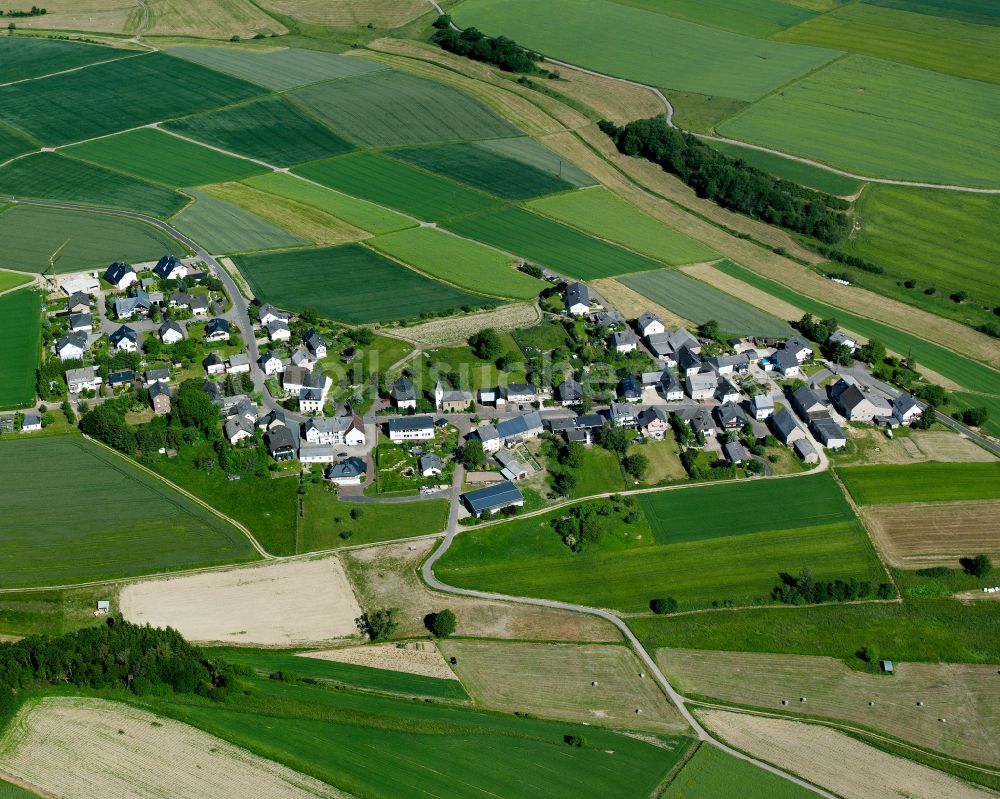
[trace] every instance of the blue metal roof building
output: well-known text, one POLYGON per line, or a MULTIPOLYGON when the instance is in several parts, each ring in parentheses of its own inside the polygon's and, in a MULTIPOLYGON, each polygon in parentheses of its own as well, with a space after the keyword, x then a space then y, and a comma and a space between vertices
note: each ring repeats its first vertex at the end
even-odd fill
POLYGON ((469 511, 476 516, 480 516, 486 512, 490 512, 511 506, 523 506, 524 498, 518 487, 508 483, 501 483, 464 493, 461 497, 469 511))

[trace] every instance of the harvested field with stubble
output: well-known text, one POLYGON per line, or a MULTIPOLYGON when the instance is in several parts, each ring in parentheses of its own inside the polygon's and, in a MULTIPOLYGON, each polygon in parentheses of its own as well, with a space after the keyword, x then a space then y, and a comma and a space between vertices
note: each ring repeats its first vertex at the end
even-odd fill
POLYGON ((242 568, 133 583, 122 588, 119 604, 124 617, 132 622, 174 627, 192 641, 271 646, 292 646, 344 638, 357 634, 355 619, 361 615, 361 610, 343 567, 337 557, 269 564, 253 568, 242 568))
POLYGON ((430 5, 423 0, 264 0, 259 4, 265 8, 310 23, 339 28, 361 28, 370 23, 377 28, 391 29, 405 24, 430 11, 430 5))
POLYGON ((423 619, 426 614, 449 608, 456 614, 458 622, 457 635, 526 640, 606 642, 620 642, 620 634, 611 624, 594 617, 546 608, 519 606, 440 594, 430 591, 419 578, 417 571, 423 559, 438 542, 434 539, 402 544, 394 544, 349 551, 341 555, 348 573, 365 608, 400 607, 400 625, 394 637, 402 638, 427 635, 423 619))
POLYGON ((320 781, 253 754, 194 727, 123 704, 93 698, 49 697, 24 706, 0 740, 0 767, 24 781, 62 799, 92 799, 96 797, 140 799, 188 799, 195 796, 232 799, 262 795, 274 799, 307 799, 311 797, 349 799, 348 795, 320 781))
POLYGON ((624 646, 563 644, 448 640, 440 643, 444 656, 457 658, 456 671, 474 700, 485 706, 507 711, 516 711, 575 721, 618 727, 676 733, 686 730, 686 724, 650 675, 639 677, 644 669, 630 650, 624 646))
POLYGON ((963 759, 988 764, 1000 764, 1000 744, 994 732, 1000 725, 1000 682, 995 665, 895 662, 896 673, 891 677, 854 671, 835 658, 799 655, 674 649, 659 649, 656 660, 681 693, 789 714, 807 715, 863 725, 917 745, 963 759))
POLYGON ((371 646, 351 647, 319 651, 311 651, 299 653, 301 657, 344 663, 441 679, 459 680, 433 642, 420 641, 401 644, 383 644, 371 646))
POLYGON ((864 507, 861 513, 883 556, 894 566, 909 569, 936 566, 955 567, 959 558, 972 553, 984 553, 996 559, 1000 557, 1000 500, 979 500, 981 501, 916 503, 864 507))
POLYGON ((540 313, 535 305, 526 303, 508 305, 494 310, 452 318, 433 320, 417 325, 392 329, 392 336, 417 344, 435 347, 464 342, 475 333, 487 328, 492 328, 499 333, 508 332, 532 326, 540 320, 540 313))
POLYGON ((923 765, 888 754, 828 728, 798 722, 714 710, 697 712, 698 717, 707 727, 733 746, 825 787, 846 799, 868 799, 873 796, 889 799, 938 799, 946 796, 952 799, 985 799, 995 794, 923 765))

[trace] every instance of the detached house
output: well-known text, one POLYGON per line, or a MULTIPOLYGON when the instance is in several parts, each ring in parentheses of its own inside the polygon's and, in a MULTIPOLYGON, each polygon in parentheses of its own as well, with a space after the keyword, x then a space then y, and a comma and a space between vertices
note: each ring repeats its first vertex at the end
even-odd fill
POLYGON ((154 414, 161 416, 170 412, 171 408, 171 394, 170 389, 166 382, 156 381, 149 386, 149 395, 154 414))
POLYGON ((153 268, 153 273, 162 280, 170 279, 177 280, 186 277, 189 272, 188 268, 182 264, 182 262, 174 256, 168 255, 162 257, 153 268))
POLYGON ((272 376, 277 374, 282 371, 283 363, 272 351, 268 351, 260 356, 258 360, 261 369, 265 375, 272 376))
POLYGON ((536 386, 531 383, 510 383, 504 391, 507 401, 512 404, 529 404, 536 401, 538 394, 536 386))
POLYGON ((656 315, 647 311, 640 315, 635 323, 640 336, 646 337, 665 333, 665 327, 661 319, 656 315))
POLYGON ((662 440, 669 426, 667 417, 663 410, 657 407, 648 407, 640 412, 636 418, 637 426, 646 436, 655 440, 662 440))
POLYGON ((136 312, 148 313, 152 306, 152 301, 149 294, 143 289, 137 287, 129 297, 115 299, 114 304, 114 312, 117 319, 128 319, 135 315, 136 312))
POLYGON ((338 463, 333 464, 326 469, 325 474, 326 479, 337 485, 360 485, 366 475, 367 469, 366 461, 357 457, 350 457, 338 463))
POLYGON ((136 331, 128 326, 123 325, 108 336, 111 343, 118 351, 132 352, 136 352, 138 348, 138 337, 136 331))
POLYGON ((502 444, 500 437, 495 426, 488 423, 483 423, 475 430, 472 435, 479 440, 485 453, 495 453, 501 448, 502 444))
POLYGON ((436 454, 428 453, 421 456, 418 460, 418 469, 422 477, 436 476, 440 475, 444 469, 444 465, 440 458, 436 454))
POLYGON ((591 295, 589 288, 583 282, 575 282, 568 285, 566 289, 566 306, 567 310, 571 315, 578 316, 586 315, 590 311, 591 295))
POLYGON ((842 390, 835 392, 835 403, 845 418, 851 421, 872 423, 876 418, 885 419, 893 415, 892 404, 881 394, 875 391, 865 392, 856 384, 846 385, 842 390))
POLYGON ((582 385, 572 378, 567 378, 564 382, 557 387, 555 391, 556 399, 559 404, 563 406, 569 406, 578 404, 582 402, 584 395, 584 390, 582 385))
POLYGON ((838 345, 842 344, 850 348, 852 352, 858 349, 857 341, 848 334, 841 330, 837 330, 828 337, 827 342, 833 345, 838 345))
POLYGON ((801 418, 806 421, 829 415, 829 407, 822 397, 815 391, 807 386, 800 386, 791 394, 791 403, 801 418))
POLYGON ((667 401, 679 401, 683 399, 684 391, 681 383, 677 375, 668 370, 664 370, 657 386, 657 392, 667 401))
POLYGON ((92 332, 92 319, 89 313, 71 314, 69 320, 69 327, 72 332, 80 332, 87 333, 92 332))
POLYGON ((725 457, 728 462, 734 465, 738 465, 750 459, 750 454, 739 440, 738 441, 728 442, 723 446, 723 452, 725 457))
POLYGON ((629 375, 621 380, 619 384, 619 394, 624 398, 626 402, 636 403, 642 400, 643 389, 641 381, 633 376, 629 375))
POLYGON ((788 378, 800 376, 800 362, 794 353, 786 349, 782 349, 775 353, 773 360, 774 365, 783 377, 788 378))
POLYGON ((63 360, 70 360, 82 358, 87 348, 88 342, 87 336, 81 333, 69 333, 60 337, 57 341, 55 347, 56 354, 63 360))
POLYGON ((85 390, 97 390, 100 385, 103 381, 96 366, 89 366, 76 369, 69 370, 65 373, 65 377, 69 393, 75 394, 85 390))
POLYGON ((433 417, 429 416, 415 416, 389 420, 387 425, 388 435, 391 441, 395 443, 413 440, 428 440, 435 437, 433 417))
POLYGON ((718 423, 721 428, 727 430, 740 430, 747 424, 748 420, 743 410, 739 405, 732 403, 728 403, 716 407, 715 412, 718 423))
POLYGON ((625 403, 612 402, 610 406, 609 417, 613 425, 620 427, 633 427, 636 425, 637 409, 633 404, 625 403))
POLYGON ((224 433, 230 444, 234 445, 243 439, 253 438, 255 431, 255 424, 239 414, 228 419, 224 425, 224 433))
POLYGON ((775 408, 774 401, 770 394, 759 394, 754 396, 751 402, 751 409, 756 420, 761 421, 765 420, 774 414, 775 408))
POLYGON ((124 290, 137 281, 137 276, 134 270, 129 264, 121 262, 115 262, 109 266, 104 275, 104 279, 115 288, 119 290, 124 290))
POLYGON ((205 326, 205 339, 209 342, 220 342, 229 340, 231 332, 231 326, 227 320, 220 318, 212 318, 205 326))
POLYGON ((305 335, 304 340, 305 345, 314 358, 318 360, 327 357, 328 347, 327 343, 321 335, 314 329, 310 329, 305 335))
POLYGON ((413 383, 408 377, 402 376, 391 386, 389 394, 392 402, 395 407, 401 410, 416 408, 417 400, 416 390, 413 383))
POLYGON ((223 374, 225 371, 225 362, 215 353, 211 353, 204 358, 202 363, 204 368, 209 375, 223 374))
POLYGON ((717 383, 715 395, 718 400, 723 403, 735 403, 739 402, 742 395, 739 387, 727 377, 720 377, 717 383))
POLYGON ((210 306, 210 300, 205 294, 195 294, 190 297, 188 305, 189 308, 194 315, 204 315, 208 313, 210 306))
POLYGON ((74 292, 68 299, 66 310, 71 314, 82 313, 89 313, 91 310, 91 296, 83 292, 74 292))
POLYGON ((250 365, 249 356, 242 352, 236 353, 229 357, 226 362, 226 370, 228 374, 250 373, 250 365))
POLYGON ((274 305, 268 304, 263 304, 258 310, 258 321, 260 325, 266 327, 272 322, 277 321, 287 322, 290 318, 290 314, 278 310, 274 305))
POLYGON ((279 319, 269 322, 266 327, 269 339, 272 341, 288 341, 291 337, 291 333, 289 325, 284 321, 279 319))
POLYGON ((813 355, 813 349, 809 342, 800 336, 791 336, 784 344, 783 350, 793 355, 800 364, 810 359, 813 355))
POLYGON ((685 378, 699 372, 702 368, 702 363, 695 353, 687 345, 683 345, 676 352, 676 358, 678 373, 685 378))
POLYGON ((264 433, 264 442, 272 458, 277 461, 284 461, 293 459, 297 457, 297 439, 291 430, 283 425, 275 425, 264 433))
POLYGON ((893 416, 903 425, 911 425, 922 418, 926 406, 918 401, 911 395, 907 393, 903 393, 896 398, 892 405, 893 416))
POLYGON ((163 343, 168 345, 176 343, 184 339, 184 330, 180 324, 171 320, 167 320, 160 325, 158 332, 160 338, 163 343))
POLYGON ((638 343, 635 335, 630 331, 617 331, 612 334, 611 339, 611 346, 617 353, 624 354, 637 350, 638 343))
POLYGON ((303 425, 303 437, 311 444, 343 445, 348 446, 363 446, 366 441, 363 419, 357 414, 340 416, 329 418, 313 418, 306 421, 303 425))

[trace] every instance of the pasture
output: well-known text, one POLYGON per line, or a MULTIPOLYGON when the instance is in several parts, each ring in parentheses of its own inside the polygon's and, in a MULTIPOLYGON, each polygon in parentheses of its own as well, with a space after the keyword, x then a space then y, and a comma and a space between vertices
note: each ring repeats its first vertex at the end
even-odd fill
POLYGON ((6 124, 0 123, 0 163, 13 157, 30 151, 34 149, 34 145, 23 135, 6 124))
POLYGON ((340 560, 329 558, 268 563, 264 565, 142 581, 128 584, 120 591, 119 604, 123 617, 135 623, 174 628, 191 641, 286 647, 311 644, 351 637, 357 634, 356 620, 361 611, 340 560))
POLYGON ((174 187, 190 186, 239 179, 266 172, 266 168, 247 160, 231 156, 157 130, 144 128, 75 145, 64 150, 67 155, 146 180, 174 187))
POLYGON ((566 193, 533 201, 528 206, 538 212, 593 235, 616 243, 669 265, 679 265, 718 259, 719 255, 708 246, 685 235, 650 217, 605 188, 594 188, 584 191, 566 193))
POLYGON ((874 505, 919 502, 952 501, 987 499, 1000 499, 1000 461, 983 463, 943 463, 929 462, 902 466, 884 465, 839 468, 836 473, 858 505, 874 505))
POLYGON ((525 199, 572 189, 573 185, 554 174, 509 157, 475 143, 470 142, 397 150, 390 153, 393 157, 505 199, 525 199))
POLYGON ((658 268, 657 262, 542 216, 520 208, 509 206, 446 221, 444 226, 462 235, 482 241, 546 267, 558 273, 584 280, 658 268))
POLYGON ((696 0, 675 0, 667 5, 658 0, 614 0, 624 5, 649 10, 710 27, 729 31, 747 36, 766 38, 787 28, 813 18, 816 14, 808 9, 774 0, 711 0, 707 3, 696 0))
POLYGON ((283 92, 303 85, 343 78, 347 78, 387 69, 382 65, 361 59, 345 57, 334 53, 308 49, 288 48, 263 51, 255 51, 244 48, 220 47, 179 46, 168 49, 168 54, 261 86, 277 92, 283 92))
POLYGON ((370 246, 425 273, 458 286, 498 296, 525 299, 534 298, 549 285, 514 268, 512 258, 475 242, 431 228, 416 228, 377 237, 368 242, 370 246))
POLYGON ((705 141, 704 143, 732 158, 741 160, 750 165, 775 176, 820 191, 839 196, 852 196, 862 187, 862 182, 811 165, 791 160, 777 155, 723 142, 705 141))
POLYGON ((634 654, 625 646, 482 641, 472 640, 447 640, 440 644, 444 656, 457 658, 455 670, 477 704, 508 712, 513 711, 604 726, 667 732, 684 732, 686 725, 652 678, 640 678, 641 666, 634 654))
POLYGON ((7 505, 10 512, 0 526, 6 556, 0 570, 0 584, 12 587, 109 579, 188 567, 255 559, 255 552, 241 532, 202 507, 120 457, 80 437, 68 436, 28 440, 13 440, 0 443, 0 480, 8 489, 7 505), (67 524, 61 508, 73 508, 73 524, 67 524))
POLYGON ((337 155, 352 150, 352 146, 283 97, 269 97, 259 100, 168 122, 162 127, 220 148, 279 166, 287 166, 337 155))
POLYGON ((902 757, 892 755, 835 730, 800 722, 706 709, 697 714, 707 727, 736 748, 788 770, 847 799, 867 799, 872 795, 903 797, 910 799, 936 799, 945 795, 956 799, 986 799, 994 794, 933 768, 902 757))
POLYGON ((1000 752, 990 732, 1000 723, 1000 683, 992 666, 942 663, 899 663, 893 678, 857 671, 834 658, 746 652, 719 652, 688 649, 659 649, 655 658, 680 692, 749 707, 851 722, 869 727, 921 746, 967 760, 984 763, 1000 763, 1000 752), (949 720, 946 726, 937 721, 942 715, 949 720), (800 696, 808 698, 804 705, 798 701, 800 696))
POLYGON ((496 301, 486 297, 468 294, 427 278, 360 245, 350 244, 338 247, 296 250, 269 254, 237 256, 234 260, 259 298, 295 312, 314 307, 324 317, 358 324, 411 318, 423 313, 486 305, 496 301), (347 285, 352 286, 349 293, 342 289, 347 285))
POLYGON ((265 92, 254 85, 157 52, 97 65, 84 70, 48 77, 38 80, 0 87, 0 118, 48 145, 62 145, 242 101, 265 92), (81 105, 94 109, 100 109, 99 113, 80 113, 81 105))
POLYGON ((813 792, 730 755, 710 745, 702 745, 671 782, 662 795, 662 799, 715 799, 722 796, 739 796, 743 799, 810 799, 815 796, 813 792))
POLYGON ((773 94, 723 123, 718 129, 724 135, 818 160, 862 175, 983 187, 1000 186, 1000 166, 986 156, 1000 136, 1000 87, 865 56, 851 55, 773 94))
POLYGON ((0 193, 17 197, 65 202, 135 211, 167 219, 188 203, 188 198, 173 190, 130 177, 114 171, 54 153, 39 153, 11 162, 0 169, 0 193))
POLYGON ((0 296, 0 408, 23 407, 31 405, 35 399, 35 371, 37 367, 41 342, 40 294, 33 290, 25 289, 0 296))
POLYGON ((952 403, 960 409, 986 406, 989 410, 990 416, 982 428, 995 437, 1000 438, 1000 397, 982 395, 964 392, 952 392, 952 403))
POLYGON ((33 78, 104 61, 108 61, 137 55, 139 51, 134 51, 52 39, 15 36, 7 36, 0 39, 0 84, 33 78))
POLYGON ((244 183, 251 187, 294 202, 309 206, 339 219, 355 227, 373 234, 381 234, 416 226, 416 222, 391 210, 297 178, 287 174, 272 173, 247 179, 244 183))
POLYGON ((157 259, 167 252, 176 252, 183 248, 173 238, 156 228, 134 220, 101 214, 25 205, 14 205, 0 212, 0 237, 4 249, 0 265, 21 271, 41 272, 49 268, 49 258, 62 246, 55 262, 55 273, 71 272, 89 268, 104 268, 114 259, 137 263, 157 259))
POLYGON ((424 501, 397 504, 355 503, 340 500, 335 492, 329 491, 322 487, 311 487, 302 501, 302 516, 300 521, 299 550, 305 552, 324 550, 439 533, 447 527, 448 507, 446 500, 424 501), (352 510, 360 512, 360 517, 356 520, 351 517, 352 510))
POLYGON ((529 0, 467 0, 452 10, 458 25, 476 27, 490 35, 505 35, 541 53, 608 74, 656 86, 752 101, 836 57, 836 51, 769 41, 705 27, 658 13, 605 0, 550 0, 542 6, 529 0), (621 35, 609 36, 608 31, 618 31, 621 35))
POLYGON ((734 334, 783 337, 790 335, 790 328, 786 322, 757 309, 743 301, 679 271, 666 269, 658 270, 620 277, 619 282, 667 309, 697 324, 712 320, 717 321, 723 331, 734 334))
POLYGON ((302 165, 293 169, 296 173, 330 188, 398 210, 424 220, 437 221, 464 213, 470 213, 499 204, 499 200, 454 182, 414 168, 401 162, 369 152, 363 152, 302 165))
POLYGON ((300 246, 311 242, 234 204, 202 192, 188 189, 188 193, 196 200, 170 221, 179 230, 213 254, 224 254, 300 246))
POLYGON ((450 86, 402 72, 392 70, 373 73, 345 80, 320 83, 293 91, 288 96, 346 138, 362 145, 375 147, 520 136, 519 130, 478 100, 450 86))
POLYGON ((776 35, 775 40, 820 46, 894 60, 923 68, 983 81, 1000 82, 1000 68, 994 55, 1000 47, 1000 29, 994 26, 977 25, 864 3, 843 6, 776 35))

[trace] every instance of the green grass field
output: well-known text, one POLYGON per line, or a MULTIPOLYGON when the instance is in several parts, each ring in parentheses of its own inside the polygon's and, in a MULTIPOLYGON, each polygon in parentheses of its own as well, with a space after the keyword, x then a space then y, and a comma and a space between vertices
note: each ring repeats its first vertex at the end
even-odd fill
POLYGON ((806 164, 788 159, 777 155, 723 142, 705 141, 708 145, 732 158, 741 160, 750 165, 783 179, 824 192, 839 196, 851 196, 861 188, 862 182, 806 164))
MULTIPOLYGON (((528 0, 467 0, 451 10, 459 26, 475 26, 489 35, 505 35, 544 54, 605 73, 661 87, 748 100, 754 100, 837 56, 835 51, 756 39, 683 21, 655 12, 603 0, 550 0, 542 5, 528 0), (621 35, 609 36, 609 31, 616 31, 621 35)), ((717 18, 725 15, 725 11, 708 11, 717 18)), ((756 7, 747 15, 757 17, 756 7)), ((684 5, 696 7, 695 1, 684 5)))
MULTIPOLYGON (((188 198, 175 191, 127 176, 117 172, 54 153, 39 153, 12 162, 0 169, 0 193, 22 198, 49 200, 136 211, 167 219, 188 203, 188 198)), ((110 254, 112 261, 116 254, 110 254)))
POLYGON ((38 795, 14 784, 4 781, 0 781, 0 799, 35 799, 38 795))
POLYGON ((753 307, 746 303, 709 285, 678 271, 665 269, 655 271, 623 276, 620 282, 654 302, 698 324, 711 320, 717 321, 724 332, 736 334, 780 337, 790 335, 791 329, 787 323, 753 307))
POLYGON ((573 185, 554 174, 500 154, 477 143, 458 143, 427 147, 402 149, 390 152, 393 157, 505 199, 525 199, 572 189, 573 185))
POLYGON ((338 247, 307 249, 268 254, 239 256, 234 259, 258 297, 293 311, 316 308, 322 317, 354 323, 363 323, 411 318, 424 313, 469 306, 478 307, 496 302, 486 297, 468 294, 427 278, 362 246, 350 244, 338 247))
POLYGON ((288 174, 273 173, 250 178, 244 181, 248 185, 266 192, 311 206, 334 216, 354 226, 375 234, 381 234, 416 226, 415 221, 380 206, 296 178, 288 174))
POLYGON ((874 58, 853 55, 836 62, 750 107, 721 125, 719 131, 725 135, 819 160, 863 175, 975 186, 1000 186, 1000 165, 987 156, 1000 136, 1000 86, 961 78, 874 58))
POLYGON ((130 576, 180 568, 256 559, 254 550, 242 533, 192 501, 103 448, 79 437, 63 436, 0 442, 0 478, 6 487, 8 512, 0 526, 5 555, 0 571, 0 582, 6 587, 68 583, 130 576))
POLYGON ((724 796, 738 796, 742 799, 811 799, 816 793, 728 754, 711 745, 703 744, 673 780, 662 795, 662 799, 713 799, 724 796))
POLYGON ((31 281, 31 277, 13 272, 0 269, 0 293, 9 291, 10 289, 15 288, 31 281))
POLYGON ((40 311, 41 299, 38 293, 28 288, 0 296, 0 408, 31 406, 35 398, 35 371, 38 365, 41 325, 40 311))
POLYGON ((369 152, 363 152, 303 165, 295 168, 296 173, 331 188, 402 211, 424 220, 437 221, 456 215, 478 211, 499 204, 497 199, 454 182, 417 169, 398 161, 369 152))
POLYGON ((497 296, 524 299, 536 297, 549 284, 525 274, 513 267, 511 258, 477 243, 431 228, 417 228, 376 237, 368 242, 370 246, 432 276, 456 285, 497 296))
POLYGON ((17 155, 28 152, 35 148, 33 144, 25 137, 20 133, 9 126, 5 124, 0 123, 0 161, 4 161, 17 155))
POLYGON ((911 353, 918 365, 922 364, 968 388, 992 394, 1000 394, 1000 372, 905 332, 834 307, 805 296, 726 260, 717 266, 720 270, 774 296, 784 300, 820 318, 835 317, 847 328, 865 337, 879 339, 890 349, 902 354, 911 353))
POLYGON ((1000 438, 1000 397, 979 395, 965 392, 952 392, 952 403, 962 410, 977 407, 987 407, 989 411, 989 417, 983 428, 995 437, 1000 438))
POLYGON ((354 148, 348 143, 283 97, 268 97, 263 99, 169 122, 165 128, 221 148, 280 166, 288 166, 341 154, 354 148))
POLYGON ((0 87, 0 118, 49 145, 61 145, 241 101, 265 93, 254 85, 161 53, 152 53, 39 80, 0 87), (81 107, 92 109, 91 113, 81 113, 81 107))
POLYGON ((565 469, 573 474, 576 479, 576 483, 571 493, 572 498, 579 498, 621 490, 627 488, 622 470, 614 454, 599 447, 591 447, 585 451, 579 467, 565 469))
POLYGON ((659 264, 646 257, 585 234, 575 229, 520 208, 507 207, 475 214, 446 222, 444 226, 462 235, 482 241, 563 274, 585 280, 659 268, 659 264))
POLYGON ((279 226, 228 202, 194 190, 186 190, 195 197, 195 202, 173 218, 172 225, 214 254, 224 254, 300 246, 312 243, 279 226))
POLYGON ((857 504, 864 505, 940 501, 955 501, 1000 498, 1000 462, 976 463, 945 463, 929 462, 901 466, 889 465, 864 466, 838 469, 837 473, 857 504))
POLYGON ((532 209, 593 235, 617 243, 669 265, 679 265, 714 260, 721 256, 708 246, 687 236, 652 218, 604 188, 594 188, 589 190, 566 193, 533 201, 529 205, 532 209))
POLYGON ((336 494, 321 487, 311 487, 303 500, 303 514, 300 521, 300 551, 305 552, 386 541, 442 532, 447 525, 448 505, 446 500, 432 500, 395 504, 353 503, 340 501, 336 494), (357 521, 350 517, 351 510, 359 510, 362 515, 357 521))
POLYGON ((515 138, 494 139, 475 143, 479 148, 532 167, 559 178, 578 188, 595 185, 596 181, 589 175, 572 162, 567 160, 533 138, 522 136, 515 138))
POLYGON ((41 272, 49 267, 49 258, 62 246, 55 263, 55 273, 70 272, 90 268, 105 268, 112 260, 119 259, 136 263, 157 259, 167 252, 178 252, 182 246, 164 232, 138 221, 95 213, 63 210, 38 206, 16 205, 0 212, 0 238, 3 242, 2 266, 22 271, 41 272))
POLYGON ((614 0, 620 4, 656 12, 702 25, 729 31, 743 35, 766 38, 791 26, 807 21, 816 15, 813 11, 775 0, 679 0, 666 4, 660 0, 614 0))
POLYGON ((266 172, 266 168, 244 159, 233 157, 156 130, 144 128, 70 147, 63 151, 68 155, 147 180, 175 187, 193 186, 239 179, 266 172))
POLYGON ((458 90, 447 85, 393 70, 374 73, 345 80, 316 84, 292 92, 289 96, 340 134, 361 145, 381 147, 386 146, 508 137, 520 135, 520 131, 481 102, 458 90))
POLYGON ((850 521, 855 517, 840 488, 828 472, 791 480, 746 482, 640 495, 637 499, 648 520, 657 543, 665 544, 706 540, 719 537, 850 521))
POLYGON ((1000 27, 971 24, 863 3, 845 5, 774 36, 776 40, 821 46, 894 60, 914 66, 978 80, 1000 82, 1000 68, 995 55, 1000 46, 1000 27))
POLYGON ((78 42, 59 41, 54 39, 16 36, 8 36, 0 39, 0 84, 32 78, 103 61, 123 58, 136 55, 137 51, 97 46, 78 42))
POLYGON ((892 8, 978 24, 991 25, 1000 25, 1000 8, 991 3, 978 0, 867 0, 870 4, 887 8, 892 8))
POLYGON ((333 53, 307 49, 291 48, 267 52, 255 52, 245 49, 214 47, 181 46, 170 48, 167 55, 178 57, 276 91, 283 91, 311 83, 350 77, 387 69, 383 66, 363 59, 349 58, 333 53))

